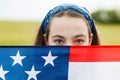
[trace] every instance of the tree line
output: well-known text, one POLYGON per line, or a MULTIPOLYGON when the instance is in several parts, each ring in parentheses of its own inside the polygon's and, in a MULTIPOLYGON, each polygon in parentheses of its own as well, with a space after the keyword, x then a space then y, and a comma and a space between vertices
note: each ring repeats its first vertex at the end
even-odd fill
POLYGON ((99 23, 105 23, 105 24, 109 23, 116 24, 120 24, 120 10, 98 10, 96 11, 91 14, 94 20, 99 23))

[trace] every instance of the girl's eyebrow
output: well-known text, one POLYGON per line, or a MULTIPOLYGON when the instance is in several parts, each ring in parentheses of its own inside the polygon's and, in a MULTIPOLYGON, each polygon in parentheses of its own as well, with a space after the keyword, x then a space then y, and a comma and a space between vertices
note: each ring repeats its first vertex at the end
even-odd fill
POLYGON ((60 35, 55 35, 51 37, 53 38, 57 37, 61 38, 65 39, 66 38, 60 35))
POLYGON ((80 34, 75 36, 74 37, 74 38, 81 37, 86 37, 86 35, 84 34, 80 34))

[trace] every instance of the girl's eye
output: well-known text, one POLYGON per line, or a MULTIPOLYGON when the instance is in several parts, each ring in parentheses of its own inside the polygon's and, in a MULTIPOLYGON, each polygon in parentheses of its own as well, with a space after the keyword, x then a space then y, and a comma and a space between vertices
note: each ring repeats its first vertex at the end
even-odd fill
POLYGON ((63 45, 64 43, 64 41, 60 39, 54 41, 56 45, 63 45))
POLYGON ((75 42, 75 44, 82 44, 84 41, 80 39, 77 39, 75 42))

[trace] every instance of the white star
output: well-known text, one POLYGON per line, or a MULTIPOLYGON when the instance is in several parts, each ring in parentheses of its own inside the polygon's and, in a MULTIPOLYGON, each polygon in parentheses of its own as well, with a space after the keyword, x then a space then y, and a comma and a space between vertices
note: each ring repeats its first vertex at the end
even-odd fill
POLYGON ((10 56, 13 60, 14 58, 14 61, 13 66, 18 63, 19 64, 22 66, 22 60, 27 56, 20 56, 20 54, 19 49, 16 55, 17 56, 10 56))
POLYGON ((3 78, 1 79, 5 80, 5 74, 9 72, 10 71, 4 71, 1 65, 0 70, 0 78, 3 78))
POLYGON ((28 80, 30 80, 32 78, 35 80, 37 80, 36 75, 42 71, 35 71, 35 69, 33 65, 31 71, 24 71, 29 75, 28 80))
POLYGON ((45 62, 44 66, 45 66, 50 63, 53 67, 54 65, 53 60, 54 60, 59 56, 53 56, 52 57, 51 52, 50 50, 48 56, 42 56, 43 60, 44 58, 46 62, 45 62))

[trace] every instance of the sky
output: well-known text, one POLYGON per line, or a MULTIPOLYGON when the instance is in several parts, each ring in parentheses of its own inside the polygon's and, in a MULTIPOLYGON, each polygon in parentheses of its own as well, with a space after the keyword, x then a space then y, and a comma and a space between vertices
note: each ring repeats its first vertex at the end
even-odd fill
POLYGON ((49 10, 56 6, 60 4, 67 3, 69 3, 76 4, 76 5, 85 7, 91 12, 95 11, 99 9, 120 9, 120 0, 0 0, 0 20, 14 20, 18 21, 16 20, 20 21, 18 20, 23 21, 38 21, 42 20, 49 10))

